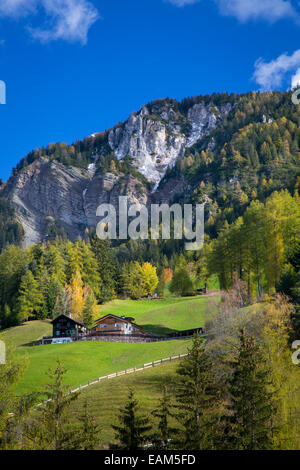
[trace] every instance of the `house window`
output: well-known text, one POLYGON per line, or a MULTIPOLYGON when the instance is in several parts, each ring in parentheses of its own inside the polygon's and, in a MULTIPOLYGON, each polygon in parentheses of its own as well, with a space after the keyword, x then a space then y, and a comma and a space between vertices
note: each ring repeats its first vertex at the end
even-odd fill
POLYGON ((56 332, 56 336, 59 336, 60 335, 60 331, 58 329, 56 332))

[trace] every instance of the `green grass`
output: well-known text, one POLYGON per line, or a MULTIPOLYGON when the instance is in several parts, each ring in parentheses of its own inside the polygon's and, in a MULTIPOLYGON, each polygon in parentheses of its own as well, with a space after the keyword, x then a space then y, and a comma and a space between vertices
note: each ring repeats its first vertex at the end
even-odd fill
POLYGON ((0 338, 4 341, 9 345, 12 345, 17 347, 24 346, 45 336, 52 336, 52 326, 49 320, 37 320, 35 321, 27 322, 19 326, 7 329, 0 334, 0 338))
POLYGON ((157 406, 161 396, 163 386, 166 384, 170 391, 174 391, 176 383, 176 370, 180 361, 176 361, 161 365, 154 368, 128 375, 101 382, 82 391, 78 399, 71 405, 71 421, 76 423, 78 416, 82 415, 84 402, 87 401, 89 411, 92 415, 101 429, 100 439, 102 448, 107 447, 110 443, 114 441, 114 432, 111 427, 111 424, 118 424, 119 409, 123 407, 128 395, 129 389, 133 389, 140 406, 141 413, 149 417, 151 422, 154 422, 150 412, 157 406))
MULTIPOLYGON (((181 340, 153 343, 137 343, 133 344, 100 342, 83 342, 29 347, 28 344, 46 335, 52 335, 52 325, 47 321, 33 321, 20 326, 6 330, 0 336, 4 341, 17 347, 17 354, 27 360, 27 367, 23 377, 16 389, 17 394, 26 394, 43 387, 47 381, 46 372, 54 366, 58 357, 69 372, 69 385, 73 388, 101 376, 172 355, 186 352, 189 341, 181 340)), ((145 330, 159 334, 163 334, 174 331, 194 328, 203 326, 207 317, 213 314, 213 307, 207 307, 210 299, 205 297, 174 298, 136 301, 128 300, 115 300, 100 307, 100 316, 110 313, 118 315, 129 315, 134 317, 137 324, 143 326, 145 330)))
POLYGON ((19 348, 16 353, 22 357, 27 357, 28 364, 23 377, 16 388, 16 393, 21 395, 30 393, 42 388, 49 380, 46 373, 50 368, 54 369, 57 359, 61 360, 64 366, 68 371, 67 384, 73 388, 104 375, 119 371, 163 358, 186 352, 187 348, 190 344, 190 340, 174 340, 170 341, 151 343, 129 343, 91 342, 83 342, 19 348))
POLYGON ((164 334, 176 331, 195 328, 204 326, 206 319, 214 313, 214 307, 209 304, 209 297, 199 297, 173 298, 154 300, 140 300, 136 301, 130 300, 114 300, 100 307, 100 315, 103 316, 110 313, 117 315, 129 315, 134 317, 137 324, 143 326, 144 330, 157 334, 164 334))

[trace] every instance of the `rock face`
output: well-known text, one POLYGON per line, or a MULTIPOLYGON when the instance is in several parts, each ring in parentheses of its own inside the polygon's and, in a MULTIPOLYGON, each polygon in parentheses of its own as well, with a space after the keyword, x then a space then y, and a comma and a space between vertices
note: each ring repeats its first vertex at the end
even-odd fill
POLYGON ((223 105, 218 108, 215 106, 210 105, 206 105, 203 103, 199 103, 190 108, 188 112, 188 119, 192 126, 192 130, 188 138, 186 143, 187 147, 191 147, 193 145, 201 138, 205 135, 209 135, 209 133, 217 127, 219 121, 224 119, 225 116, 229 113, 231 109, 231 105, 227 104, 223 105))
POLYGON ((190 147, 217 127, 218 123, 231 111, 231 104, 222 105, 220 109, 214 106, 199 103, 190 108, 186 119, 172 108, 172 104, 166 104, 158 109, 154 116, 149 111, 147 106, 142 107, 139 113, 133 113, 123 126, 118 126, 109 132, 109 145, 119 160, 128 156, 132 157, 134 164, 140 173, 144 175, 156 188, 165 174, 168 167, 173 166, 178 158, 182 158, 187 147, 190 147), (183 134, 182 123, 183 119, 192 129, 189 135, 183 134))
POLYGON ((83 208, 83 201, 82 194, 88 179, 88 171, 76 168, 67 168, 63 165, 55 161, 50 162, 46 158, 41 158, 19 172, 17 176, 12 177, 5 189, 5 193, 9 195, 17 210, 17 218, 22 225, 25 232, 24 245, 27 246, 32 243, 37 242, 45 238, 47 229, 47 223, 51 220, 59 220, 60 224, 64 227, 71 238, 75 238, 80 235, 87 222, 83 208))
MULTIPOLYGON (((140 111, 132 114, 126 122, 113 128, 108 135, 108 145, 119 161, 130 156, 132 166, 150 182, 151 189, 133 174, 123 174, 119 172, 104 171, 97 167, 97 160, 102 155, 97 155, 95 162, 86 168, 68 167, 57 161, 42 157, 22 169, 9 179, 3 194, 10 197, 16 209, 17 218, 25 230, 24 246, 47 239, 49 223, 55 221, 64 229, 70 239, 74 240, 79 236, 83 236, 85 228, 91 226, 95 227, 97 223, 96 210, 101 203, 110 203, 117 207, 119 195, 127 195, 130 202, 148 204, 152 202, 170 202, 177 192, 182 192, 184 187, 182 179, 160 184, 168 168, 173 166, 177 160, 183 157, 187 149, 214 130, 231 109, 231 104, 226 104, 218 107, 202 102, 194 105, 183 115, 171 101, 164 101, 142 107, 140 111)), ((213 140, 209 144, 213 149, 213 140)))
POLYGON ((186 138, 182 134, 177 126, 171 127, 170 125, 174 112, 168 109, 163 114, 154 120, 149 113, 149 111, 145 105, 138 114, 133 113, 123 127, 118 127, 112 130, 109 135, 109 145, 119 160, 129 156, 133 158, 133 162, 140 173, 146 177, 148 181, 157 185, 165 174, 168 167, 174 164, 176 160, 184 155, 186 138))

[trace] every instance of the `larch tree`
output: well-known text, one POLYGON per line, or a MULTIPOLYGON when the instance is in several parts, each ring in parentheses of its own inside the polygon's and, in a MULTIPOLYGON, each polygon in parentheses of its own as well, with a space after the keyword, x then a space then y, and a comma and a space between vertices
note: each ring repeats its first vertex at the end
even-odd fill
POLYGON ((39 289, 38 283, 35 279, 31 271, 27 269, 27 271, 22 278, 19 293, 18 305, 19 307, 18 315, 20 321, 27 321, 29 317, 37 315, 40 311, 42 303, 42 295, 39 289))

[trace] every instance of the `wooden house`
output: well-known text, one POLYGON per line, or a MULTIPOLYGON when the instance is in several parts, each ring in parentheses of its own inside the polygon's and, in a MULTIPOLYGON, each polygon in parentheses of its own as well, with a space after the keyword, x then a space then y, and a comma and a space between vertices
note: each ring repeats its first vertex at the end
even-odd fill
POLYGON ((135 318, 123 316, 119 317, 112 314, 109 314, 95 321, 96 324, 90 332, 91 335, 119 335, 117 336, 125 335, 142 336, 146 336, 146 334, 141 327, 133 323, 134 319, 135 318))
POLYGON ((88 330, 84 326, 82 323, 73 319, 69 316, 62 314, 57 317, 51 322, 53 326, 53 338, 64 338, 68 337, 73 338, 80 338, 86 335, 88 330))

